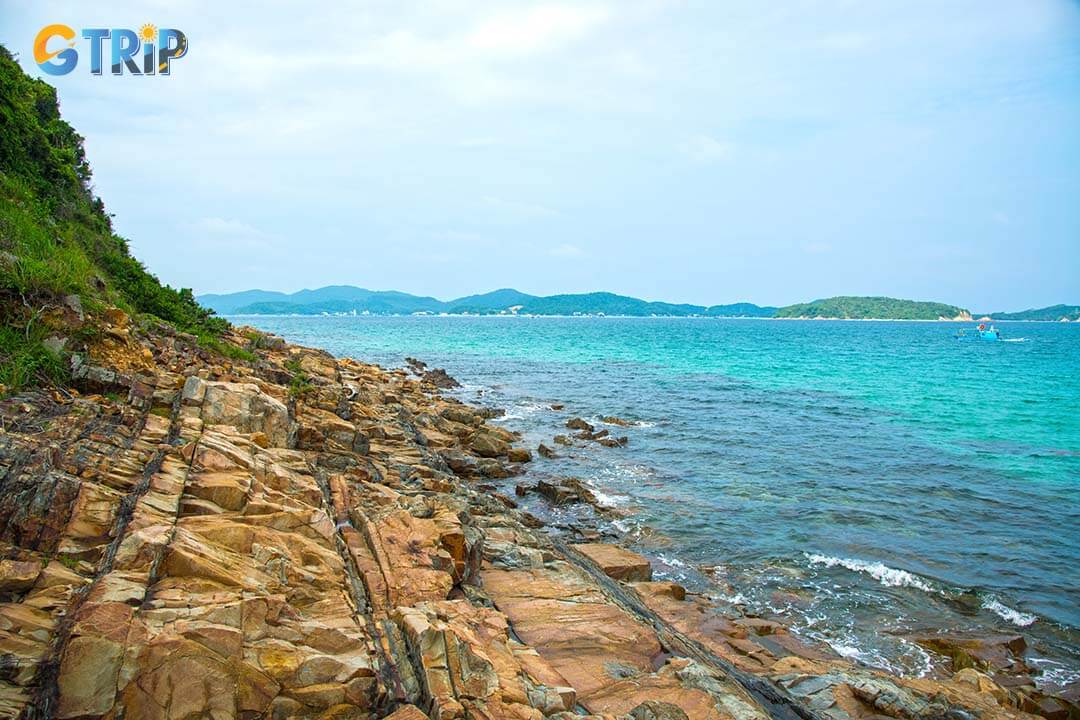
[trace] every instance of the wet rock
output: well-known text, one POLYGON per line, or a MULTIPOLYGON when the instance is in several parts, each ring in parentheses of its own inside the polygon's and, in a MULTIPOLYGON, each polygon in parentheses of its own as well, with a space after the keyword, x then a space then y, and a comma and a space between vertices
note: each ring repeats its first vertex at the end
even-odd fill
POLYGON ((539 480, 535 488, 537 492, 547 499, 553 504, 558 506, 577 502, 581 499, 579 493, 574 489, 563 484, 552 483, 546 480, 539 480))
POLYGON ((572 440, 568 436, 564 435, 556 435, 553 439, 553 443, 565 446, 572 446, 573 444, 572 440))
POLYGON ((487 478, 500 479, 511 477, 513 474, 508 467, 501 462, 494 459, 485 458, 478 461, 477 467, 480 474, 487 478))
POLYGON ((435 387, 441 389, 451 389, 460 388, 461 384, 455 379, 446 373, 445 369, 438 368, 423 372, 422 381, 435 387))
POLYGON ((627 446, 629 439, 627 436, 621 436, 617 438, 611 437, 606 437, 597 441, 603 446, 611 448, 622 447, 627 446))
POLYGON ((1027 646, 1022 635, 983 635, 964 633, 945 633, 934 635, 918 635, 911 638, 917 643, 950 659, 954 670, 969 668, 993 671, 1007 669, 1022 664, 1021 657, 1027 646))
POLYGON ((529 450, 522 448, 511 448, 507 453, 509 461, 517 463, 526 463, 532 461, 532 456, 529 450))
POLYGON ((560 411, 564 409, 565 405, 561 403, 553 403, 549 406, 552 411, 560 411))
POLYGON ((537 453, 542 457, 546 459, 554 459, 559 456, 549 447, 543 443, 540 443, 537 448, 537 453))
POLYGON ((565 425, 568 429, 585 431, 590 433, 594 431, 594 426, 583 419, 579 417, 574 417, 566 421, 565 425))
POLYGON ((618 417, 609 415, 601 417, 601 421, 607 424, 615 425, 624 427, 631 426, 632 422, 618 417))
POLYGON ((648 559, 627 549, 614 545, 599 543, 586 543, 572 546, 599 566, 604 573, 614 579, 626 582, 638 582, 651 580, 652 576, 651 564, 648 559))

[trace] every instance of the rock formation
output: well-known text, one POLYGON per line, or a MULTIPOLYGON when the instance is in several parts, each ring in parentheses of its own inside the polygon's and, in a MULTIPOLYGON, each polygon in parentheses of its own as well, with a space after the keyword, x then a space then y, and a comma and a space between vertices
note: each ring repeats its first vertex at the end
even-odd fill
POLYGON ((997 684, 989 675, 995 653, 965 650, 975 661, 951 678, 906 681, 862 668, 804 643, 767 619, 732 617, 673 583, 653 582, 648 561, 624 549, 592 543, 570 547, 481 484, 492 472, 519 472, 532 455, 514 446, 515 435, 486 421, 484 413, 439 395, 428 380, 268 339, 258 345, 255 362, 223 360, 199 347, 191 337, 142 330, 116 311, 106 345, 78 358, 74 391, 28 391, 0 402, 0 717, 137 720, 343 718, 538 720, 542 718, 808 720, 1019 718, 1032 711, 1055 717, 1068 707, 997 684))

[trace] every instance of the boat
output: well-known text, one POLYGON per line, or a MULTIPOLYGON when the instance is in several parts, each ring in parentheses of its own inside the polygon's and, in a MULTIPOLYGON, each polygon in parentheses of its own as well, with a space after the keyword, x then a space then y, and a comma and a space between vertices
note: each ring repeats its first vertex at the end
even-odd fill
POLYGON ((984 340, 1000 340, 1000 333, 996 327, 992 325, 988 326, 984 323, 980 323, 977 327, 978 337, 984 340))

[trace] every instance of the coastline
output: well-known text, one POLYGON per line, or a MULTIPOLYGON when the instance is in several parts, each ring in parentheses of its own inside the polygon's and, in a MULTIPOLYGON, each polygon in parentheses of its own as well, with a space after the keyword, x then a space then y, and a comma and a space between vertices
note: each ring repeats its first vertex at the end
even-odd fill
MULTIPOLYGON (((239 328, 226 341, 253 354, 253 361, 216 358, 184 336, 136 328, 119 312, 77 373, 81 394, 29 392, 2 402, 7 455, 16 459, 0 497, 11 544, 1 577, 13 609, 5 636, 25 638, 15 653, 19 676, 0 680, 5 710, 48 704, 62 717, 101 716, 115 711, 180 706, 207 713, 227 695, 234 711, 281 716, 432 718, 568 718, 581 708, 602 717, 859 719, 872 714, 911 719, 975 714, 990 718, 1076 712, 1066 699, 1050 698, 1022 681, 1022 640, 937 637, 926 640, 952 656, 955 673, 933 678, 900 678, 859 666, 796 638, 774 619, 739 615, 671 582, 652 582, 648 561, 583 529, 574 543, 552 533, 492 485, 494 478, 518 477, 527 486, 533 451, 518 447, 517 435, 490 422, 491 413, 446 396, 438 373, 388 370, 286 343, 265 333, 239 328), (19 510, 43 504, 52 509, 40 520, 19 510), (182 682, 194 672, 208 678, 202 689, 182 682)), ((544 490, 538 483, 523 490, 575 502, 590 500, 570 483, 544 490)))
MULTIPOLYGON (((457 314, 453 313, 439 314, 414 313, 408 314, 297 314, 226 314, 221 316, 227 319, 278 318, 403 318, 407 317, 426 318, 513 318, 536 319, 547 318, 570 319, 631 319, 650 320, 659 319, 670 320, 675 319, 686 320, 793 321, 891 322, 942 323, 975 323, 979 320, 968 318, 910 319, 900 318, 854 318, 832 317, 766 317, 742 316, 663 315, 628 315, 594 314, 559 315, 507 314, 492 313, 488 314, 457 314)), ((1002 323, 1036 323, 1069 324, 1080 321, 1042 320, 991 320, 1002 323)))

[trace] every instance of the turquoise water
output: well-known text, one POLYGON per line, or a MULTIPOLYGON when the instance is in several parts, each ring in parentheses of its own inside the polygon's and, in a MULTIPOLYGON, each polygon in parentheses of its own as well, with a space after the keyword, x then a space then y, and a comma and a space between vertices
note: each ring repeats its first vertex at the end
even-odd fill
MULTIPOLYGON (((915 674, 927 672, 932 661, 904 635, 931 628, 1022 631, 1034 647, 1036 667, 1050 686, 1078 677, 1080 658, 1080 324, 1002 323, 1004 343, 955 338, 957 324, 900 322, 796 322, 652 318, 250 317, 238 320, 335 353, 397 367, 408 354, 445 368, 466 385, 462 399, 503 407, 505 426, 522 431, 532 447, 562 431, 566 417, 615 415, 636 421, 633 427, 611 430, 631 437, 627 448, 580 447, 564 451, 558 460, 533 462, 529 476, 574 475, 588 482, 628 516, 603 528, 621 534, 654 559, 661 573, 753 612, 780 616, 797 630, 869 664, 915 674), (551 403, 566 403, 565 412, 551 411, 551 403)), ((585 509, 556 510, 529 499, 530 508, 565 530, 593 519, 585 509)))

